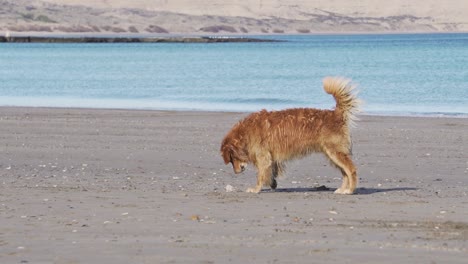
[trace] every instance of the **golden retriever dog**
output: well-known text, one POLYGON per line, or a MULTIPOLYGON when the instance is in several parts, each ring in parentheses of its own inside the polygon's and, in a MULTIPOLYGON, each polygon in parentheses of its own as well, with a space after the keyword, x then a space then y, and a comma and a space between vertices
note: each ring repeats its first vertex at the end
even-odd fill
POLYGON ((221 148, 221 154, 226 164, 232 163, 233 169, 236 174, 243 172, 249 162, 257 167, 257 182, 255 187, 247 189, 247 192, 259 193, 263 186, 270 186, 272 190, 277 188, 276 178, 284 173, 285 162, 294 159, 303 157, 314 152, 323 152, 331 162, 335 166, 341 171, 343 178, 342 186, 334 192, 340 194, 352 194, 356 191, 357 181, 356 168, 351 159, 351 141, 350 130, 359 107, 360 101, 354 92, 354 87, 349 80, 335 77, 327 77, 323 81, 325 91, 334 96, 336 103, 335 110, 326 110, 310 108, 298 108, 279 111, 268 111, 264 110, 251 114, 233 126, 222 141, 221 148))

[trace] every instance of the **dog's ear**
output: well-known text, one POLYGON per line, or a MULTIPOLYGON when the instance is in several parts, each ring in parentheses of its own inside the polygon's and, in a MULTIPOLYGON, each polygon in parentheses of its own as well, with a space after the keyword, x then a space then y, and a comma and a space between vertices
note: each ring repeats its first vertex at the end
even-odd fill
POLYGON ((220 151, 222 156, 225 163, 226 164, 228 164, 230 161, 231 163, 231 153, 232 145, 228 142, 231 140, 227 137, 225 137, 222 142, 221 145, 220 151))
POLYGON ((224 160, 225 164, 232 162, 232 159, 240 160, 242 161, 246 161, 248 160, 248 156, 241 141, 237 138, 233 138, 232 136, 227 136, 223 141, 221 145, 221 154, 224 160))
POLYGON ((237 146, 239 145, 230 145, 229 148, 229 152, 231 156, 230 158, 233 159, 245 162, 248 161, 248 155, 246 150, 244 146, 243 145, 237 146))
POLYGON ((221 154, 226 165, 227 164, 230 162, 231 162, 231 152, 229 147, 227 146, 223 146, 223 148, 221 150, 221 154))

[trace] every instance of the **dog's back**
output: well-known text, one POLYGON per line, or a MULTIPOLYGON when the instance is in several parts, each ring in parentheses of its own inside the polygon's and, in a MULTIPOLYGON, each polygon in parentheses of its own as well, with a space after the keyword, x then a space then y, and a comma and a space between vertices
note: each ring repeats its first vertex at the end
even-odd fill
POLYGON ((351 146, 350 133, 349 128, 355 119, 355 113, 358 111, 359 101, 351 91, 355 88, 350 86, 349 81, 342 79, 328 78, 324 80, 324 90, 335 97, 337 107, 333 110, 326 110, 310 108, 300 108, 288 109, 280 111, 268 111, 264 110, 251 114, 238 124, 238 130, 243 133, 248 140, 249 149, 253 150, 262 151, 266 150, 271 153, 273 160, 280 161, 286 161, 292 159, 301 157, 312 152, 323 151, 323 146, 332 144, 339 147, 343 151, 348 151, 351 146))

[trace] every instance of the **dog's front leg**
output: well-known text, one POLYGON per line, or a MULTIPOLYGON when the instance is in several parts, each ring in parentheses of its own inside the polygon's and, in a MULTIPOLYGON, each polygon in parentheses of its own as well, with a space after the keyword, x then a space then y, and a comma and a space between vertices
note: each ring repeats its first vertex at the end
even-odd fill
POLYGON ((257 184, 255 187, 247 189, 247 192, 252 193, 258 193, 261 191, 264 184, 267 185, 271 185, 271 167, 267 166, 259 166, 257 176, 257 184))
POLYGON ((257 175, 257 183, 255 187, 249 188, 248 188, 246 192, 251 193, 259 193, 261 191, 263 183, 262 182, 260 175, 257 175))
POLYGON ((252 193, 259 193, 261 190, 263 185, 272 185, 272 174, 271 161, 268 159, 260 159, 258 163, 256 164, 258 169, 257 178, 257 183, 255 187, 247 189, 247 192, 252 193))

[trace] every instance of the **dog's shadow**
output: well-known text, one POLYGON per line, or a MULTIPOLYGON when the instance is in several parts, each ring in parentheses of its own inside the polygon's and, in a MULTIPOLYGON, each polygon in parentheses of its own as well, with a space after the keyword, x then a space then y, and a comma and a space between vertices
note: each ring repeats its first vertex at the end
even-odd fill
POLYGON ((394 188, 359 188, 356 190, 356 194, 361 195, 367 195, 377 193, 386 192, 405 191, 414 191, 419 189, 420 188, 408 187, 396 187, 394 188))
MULTIPOLYGON (((279 188, 275 190, 264 190, 261 192, 267 192, 274 193, 272 192, 287 193, 296 193, 319 192, 333 192, 337 189, 335 188, 330 188, 322 185, 322 186, 310 188, 279 188)), ((408 187, 397 187, 393 188, 357 188, 355 194, 356 195, 368 195, 376 193, 388 192, 403 191, 409 191, 418 190, 418 188, 408 187)))

